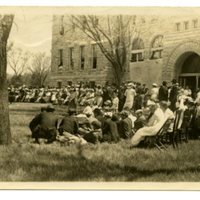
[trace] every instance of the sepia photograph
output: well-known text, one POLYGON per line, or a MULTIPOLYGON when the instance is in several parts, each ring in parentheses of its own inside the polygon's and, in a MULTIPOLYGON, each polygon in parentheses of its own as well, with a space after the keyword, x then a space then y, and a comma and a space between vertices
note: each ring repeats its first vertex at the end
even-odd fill
POLYGON ((199 190, 200 172, 200 39, 200 7, 96 7, 92 6, 78 7, 63 6, 59 7, 1 6, 0 11, 0 158, 0 189, 10 188, 15 189, 92 189, 160 189, 182 189, 199 190))

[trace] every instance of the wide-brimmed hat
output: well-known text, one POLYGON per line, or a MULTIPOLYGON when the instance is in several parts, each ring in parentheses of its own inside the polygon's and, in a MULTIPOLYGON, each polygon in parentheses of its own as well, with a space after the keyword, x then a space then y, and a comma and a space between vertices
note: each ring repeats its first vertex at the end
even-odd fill
POLYGON ((152 86, 156 87, 159 86, 155 83, 153 83, 152 86))

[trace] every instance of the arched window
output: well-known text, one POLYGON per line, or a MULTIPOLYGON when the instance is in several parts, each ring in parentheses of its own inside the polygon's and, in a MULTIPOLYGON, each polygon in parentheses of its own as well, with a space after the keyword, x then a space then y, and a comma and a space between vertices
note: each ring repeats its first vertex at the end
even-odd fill
POLYGON ((151 45, 150 59, 158 59, 162 58, 163 46, 163 36, 161 35, 159 35, 155 37, 152 42, 151 45))
POLYGON ((132 43, 131 54, 131 62, 136 62, 143 61, 144 59, 144 43, 142 39, 138 38, 137 38, 135 39, 134 39, 132 43))

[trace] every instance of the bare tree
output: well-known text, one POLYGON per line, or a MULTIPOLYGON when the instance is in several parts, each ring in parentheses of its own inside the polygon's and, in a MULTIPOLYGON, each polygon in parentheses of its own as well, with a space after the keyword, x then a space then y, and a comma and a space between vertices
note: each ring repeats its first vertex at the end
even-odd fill
POLYGON ((50 68, 50 58, 48 55, 47 57, 45 53, 40 53, 33 55, 32 64, 31 62, 31 67, 29 67, 29 68, 31 75, 31 85, 36 87, 40 87, 44 85, 47 78, 49 74, 50 68))
POLYGON ((110 63, 112 67, 114 73, 114 77, 117 85, 120 85, 124 77, 125 72, 128 66, 129 62, 128 63, 129 57, 128 58, 129 53, 131 40, 131 35, 134 30, 135 16, 124 16, 120 15, 103 17, 103 18, 92 15, 80 15, 76 16, 72 15, 73 16, 69 16, 69 20, 73 27, 77 28, 83 32, 86 36, 95 42, 99 47, 101 51, 110 63), (99 23, 101 19, 103 22, 99 23))
POLYGON ((13 23, 14 15, 2 15, 4 16, 0 16, 0 95, 0 144, 10 144, 11 142, 11 134, 10 127, 9 114, 8 99, 7 80, 6 76, 7 64, 7 42, 10 32, 13 23))
POLYGON ((8 63, 9 67, 13 70, 15 76, 20 76, 25 72, 28 62, 30 59, 30 53, 28 51, 24 51, 20 48, 17 48, 13 46, 8 52, 8 63))

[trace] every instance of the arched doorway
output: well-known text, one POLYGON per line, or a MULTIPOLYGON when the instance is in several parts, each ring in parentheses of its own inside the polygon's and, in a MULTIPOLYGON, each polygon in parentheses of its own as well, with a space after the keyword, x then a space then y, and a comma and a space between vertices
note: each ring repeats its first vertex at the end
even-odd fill
MULTIPOLYGON (((162 76, 163 80, 170 81, 175 78, 175 79, 179 80, 179 83, 183 86, 187 84, 190 84, 192 88, 196 88, 200 86, 199 84, 200 82, 198 78, 199 74, 199 68, 195 67, 193 67, 195 62, 192 60, 198 60, 198 55, 200 55, 200 41, 198 40, 186 40, 176 45, 176 47, 172 49, 169 48, 169 50, 165 50, 165 55, 167 56, 163 56, 164 60, 164 66, 162 72, 162 76)), ((194 65, 198 66, 198 63, 194 65)))
POLYGON ((179 71, 178 74, 179 74, 178 77, 180 85, 185 88, 187 85, 192 91, 196 91, 200 86, 200 57, 197 53, 193 52, 187 52, 180 56, 180 57, 177 62, 177 63, 179 66, 177 70, 179 71))

